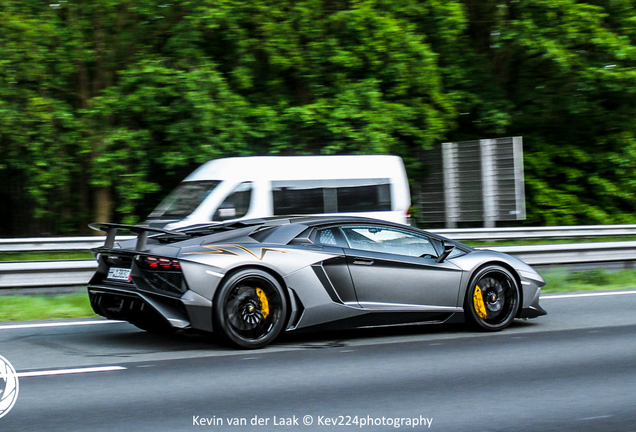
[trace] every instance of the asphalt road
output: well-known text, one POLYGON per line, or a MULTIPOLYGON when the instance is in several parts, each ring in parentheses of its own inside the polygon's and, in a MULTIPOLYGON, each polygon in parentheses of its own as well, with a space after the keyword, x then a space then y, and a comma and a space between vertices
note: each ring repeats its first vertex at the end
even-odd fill
POLYGON ((288 336, 268 348, 255 351, 237 351, 221 347, 205 336, 188 334, 163 337, 144 333, 125 323, 78 321, 57 327, 0 325, 0 354, 10 361, 21 375, 18 400, 12 410, 0 420, 0 431, 162 431, 166 430, 279 431, 429 430, 434 431, 636 431, 636 290, 621 294, 607 293, 578 296, 543 296, 542 305, 550 314, 535 320, 519 321, 506 331, 494 334, 469 332, 461 326, 432 326, 288 336), (246 425, 230 425, 234 418, 246 425), (88 372, 97 366, 108 370, 88 372))

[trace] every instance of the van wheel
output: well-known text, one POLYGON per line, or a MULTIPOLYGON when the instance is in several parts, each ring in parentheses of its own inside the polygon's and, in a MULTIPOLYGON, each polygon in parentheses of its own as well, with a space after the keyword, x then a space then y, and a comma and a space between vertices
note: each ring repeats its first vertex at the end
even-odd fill
POLYGON ((287 303, 283 289, 276 279, 268 273, 257 269, 250 269, 237 272, 225 281, 215 296, 213 308, 214 331, 218 333, 223 340, 237 347, 248 349, 261 348, 274 340, 284 327, 287 314, 287 303))

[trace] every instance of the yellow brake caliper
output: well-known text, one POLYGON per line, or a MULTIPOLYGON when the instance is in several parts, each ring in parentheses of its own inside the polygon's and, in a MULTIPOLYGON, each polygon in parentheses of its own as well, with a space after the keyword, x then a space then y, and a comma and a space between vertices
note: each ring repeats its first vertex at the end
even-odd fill
POLYGON ((482 292, 479 286, 476 286, 474 292, 473 300, 475 309, 480 318, 485 319, 487 318, 487 313, 483 298, 482 292))
MULTIPOLYGON (((269 304, 266 296, 263 290, 259 288, 256 288, 256 294, 258 295, 261 305, 261 309, 263 317, 263 318, 267 318, 269 314, 269 304)), ((483 306, 483 301, 482 304, 483 306)))

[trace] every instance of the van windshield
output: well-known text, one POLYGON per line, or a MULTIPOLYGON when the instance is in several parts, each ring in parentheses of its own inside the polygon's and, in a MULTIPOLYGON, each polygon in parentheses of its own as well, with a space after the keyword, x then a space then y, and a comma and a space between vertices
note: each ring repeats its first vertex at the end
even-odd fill
POLYGON ((182 183, 174 190, 152 211, 148 217, 155 219, 162 218, 181 219, 191 214, 201 203, 221 182, 216 180, 207 180, 205 181, 190 181, 182 183))

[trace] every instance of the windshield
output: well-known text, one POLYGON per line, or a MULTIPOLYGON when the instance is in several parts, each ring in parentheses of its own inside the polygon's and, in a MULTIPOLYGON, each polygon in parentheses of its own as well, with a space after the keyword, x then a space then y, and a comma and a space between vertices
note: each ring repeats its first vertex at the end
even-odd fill
POLYGON ((221 182, 216 180, 207 180, 205 181, 195 181, 183 182, 162 201, 151 213, 148 217, 156 219, 161 218, 181 219, 191 214, 201 203, 221 182))

